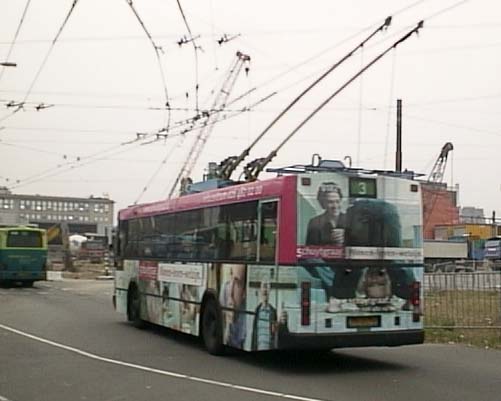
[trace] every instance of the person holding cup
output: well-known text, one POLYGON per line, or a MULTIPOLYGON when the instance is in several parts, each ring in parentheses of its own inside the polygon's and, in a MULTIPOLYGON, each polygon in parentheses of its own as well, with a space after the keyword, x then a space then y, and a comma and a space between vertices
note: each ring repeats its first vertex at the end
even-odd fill
POLYGON ((317 194, 317 199, 319 203, 324 210, 323 214, 313 217, 308 223, 306 239, 306 245, 337 245, 342 246, 344 243, 345 214, 341 213, 341 203, 343 195, 340 187, 335 182, 325 182, 319 186, 317 194))

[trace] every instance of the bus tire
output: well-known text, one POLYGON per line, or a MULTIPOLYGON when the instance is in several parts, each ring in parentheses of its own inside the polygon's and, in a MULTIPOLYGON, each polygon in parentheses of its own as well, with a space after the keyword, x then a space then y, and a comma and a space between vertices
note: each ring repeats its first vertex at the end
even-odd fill
POLYGON ((222 313, 217 301, 211 297, 207 299, 204 305, 201 321, 201 334, 205 347, 210 354, 215 355, 222 355, 224 352, 223 336, 222 317, 222 313))
POLYGON ((141 318, 141 304, 139 291, 136 285, 131 285, 128 290, 127 313, 127 318, 130 323, 135 327, 139 328, 143 328, 145 325, 144 321, 141 318))

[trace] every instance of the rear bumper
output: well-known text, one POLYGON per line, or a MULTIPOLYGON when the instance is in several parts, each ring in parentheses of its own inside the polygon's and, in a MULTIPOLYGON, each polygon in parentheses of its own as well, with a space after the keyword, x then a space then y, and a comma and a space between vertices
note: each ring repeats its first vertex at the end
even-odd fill
POLYGON ((46 280, 46 272, 44 271, 0 271, 0 281, 37 281, 46 280))
POLYGON ((280 336, 279 347, 280 349, 308 348, 312 349, 319 348, 338 348, 357 347, 380 346, 396 346, 416 344, 422 344, 424 341, 424 330, 400 330, 396 331, 368 332, 357 332, 334 334, 296 334, 290 333, 280 336))

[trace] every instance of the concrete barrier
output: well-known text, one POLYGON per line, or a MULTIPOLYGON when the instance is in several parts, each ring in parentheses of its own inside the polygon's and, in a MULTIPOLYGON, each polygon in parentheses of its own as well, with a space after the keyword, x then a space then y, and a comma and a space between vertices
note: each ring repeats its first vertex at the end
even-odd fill
POLYGON ((46 271, 46 280, 49 281, 61 281, 63 280, 62 273, 61 271, 46 271))

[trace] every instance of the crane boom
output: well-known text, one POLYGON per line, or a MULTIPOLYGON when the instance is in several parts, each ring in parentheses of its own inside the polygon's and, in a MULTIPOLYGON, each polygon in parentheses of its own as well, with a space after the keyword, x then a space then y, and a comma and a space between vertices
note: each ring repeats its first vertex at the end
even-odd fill
POLYGON ((441 183, 443 180, 445 170, 447 163, 448 155, 450 151, 454 149, 452 142, 447 142, 443 146, 439 155, 432 169, 428 178, 428 182, 437 183, 441 183))
POLYGON ((215 97, 211 107, 206 113, 202 115, 205 119, 185 160, 167 197, 171 198, 175 191, 179 183, 181 183, 181 192, 184 192, 184 186, 190 180, 190 176, 212 131, 219 115, 226 108, 226 103, 240 73, 245 64, 250 61, 250 56, 237 51, 236 58, 231 65, 228 73, 224 80, 220 89, 215 97))

